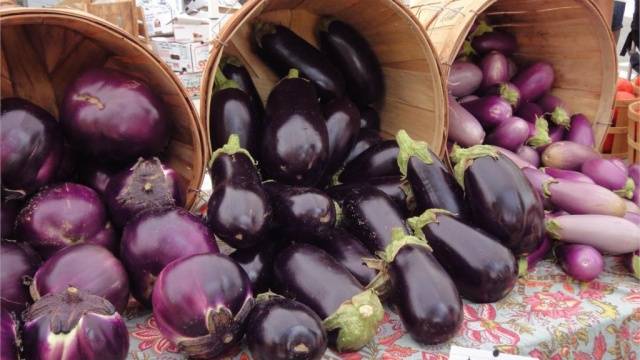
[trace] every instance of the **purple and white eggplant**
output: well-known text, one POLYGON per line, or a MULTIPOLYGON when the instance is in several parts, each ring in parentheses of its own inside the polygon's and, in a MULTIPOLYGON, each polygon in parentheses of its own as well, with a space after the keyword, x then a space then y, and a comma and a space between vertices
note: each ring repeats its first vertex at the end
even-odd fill
POLYGON ((483 78, 482 70, 476 65, 470 62, 461 60, 456 60, 451 67, 447 84, 450 94, 457 98, 467 96, 475 92, 479 88, 483 78))
POLYGON ((485 136, 485 132, 481 124, 473 115, 462 106, 450 95, 448 101, 449 110, 448 139, 464 147, 468 147, 481 144, 484 142, 485 136))
POLYGON ((561 99, 556 96, 547 93, 537 100, 537 104, 541 107, 544 112, 549 114, 549 119, 555 124, 564 127, 568 129, 571 124, 571 120, 569 116, 569 112, 565 103, 561 99))
POLYGON ((639 249, 640 243, 640 227, 624 218, 606 215, 564 215, 546 220, 546 229, 548 234, 554 239, 569 243, 573 243, 589 245, 604 253, 614 255, 619 255, 633 252, 639 249))
POLYGON ((544 172, 554 178, 558 179, 567 180, 592 184, 596 183, 588 176, 582 173, 577 171, 561 169, 551 167, 547 167, 542 169, 544 172))
POLYGON ((624 200, 611 191, 596 184, 555 179, 546 181, 543 186, 545 195, 555 207, 573 214, 596 214, 622 217, 626 212, 626 205, 624 200))
POLYGON ((480 62, 480 66, 483 75, 482 78, 481 89, 487 89, 492 86, 504 83, 508 80, 508 62, 506 57, 502 53, 495 51, 491 51, 482 58, 480 62))
POLYGON ((588 160, 601 157, 602 156, 591 147, 569 141, 559 141, 548 146, 542 154, 542 164, 547 167, 552 167, 570 170, 579 170, 584 163, 588 160))
POLYGON ((491 95, 461 104, 467 110, 486 128, 494 128, 506 121, 513 115, 512 109, 510 104, 499 96, 491 95))
POLYGON ((511 81, 520 91, 521 101, 526 102, 531 102, 536 100, 549 91, 550 91, 554 81, 554 72, 553 68, 549 63, 543 62, 537 62, 520 71, 511 81))
POLYGON ((512 151, 517 151, 529 137, 529 127, 526 121, 517 117, 511 117, 501 124, 487 136, 486 143, 502 147, 512 151))
POLYGON ((592 179, 595 183, 615 192, 617 194, 627 199, 632 199, 633 197, 636 185, 633 179, 629 177, 626 167, 622 167, 610 160, 604 159, 591 159, 582 164, 581 170, 584 174, 592 179))
POLYGON ((586 116, 582 114, 575 114, 571 116, 571 125, 568 133, 565 140, 571 141, 591 148, 595 147, 595 138, 592 125, 591 124, 586 116))

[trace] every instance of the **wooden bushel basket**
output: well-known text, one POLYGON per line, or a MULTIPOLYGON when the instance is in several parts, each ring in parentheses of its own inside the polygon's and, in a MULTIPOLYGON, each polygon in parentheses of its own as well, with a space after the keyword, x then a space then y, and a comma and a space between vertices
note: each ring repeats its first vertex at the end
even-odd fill
POLYGON ((445 78, 448 79, 448 70, 459 52, 468 33, 477 17, 482 13, 491 24, 515 35, 519 45, 515 58, 517 62, 525 64, 540 60, 548 61, 553 65, 556 75, 553 92, 566 102, 571 111, 584 113, 594 125, 596 145, 600 144, 611 121, 611 114, 617 76, 617 60, 610 27, 592 0, 413 0, 411 8, 423 25, 438 52, 445 78))
POLYGON ((99 18, 80 11, 64 9, 7 8, 0 10, 2 54, 1 52, 1 94, 3 98, 15 96, 26 99, 42 107, 58 118, 58 109, 67 85, 87 68, 104 66, 122 71, 138 78, 147 83, 162 100, 172 123, 171 141, 162 158, 181 175, 187 197, 186 207, 190 208, 193 204, 203 179, 205 163, 204 158, 205 154, 204 133, 198 121, 196 112, 175 75, 152 53, 129 33, 99 18))
POLYGON ((640 101, 637 101, 629 105, 628 114, 628 137, 629 157, 628 159, 629 163, 640 163, 640 101))
POLYGON ((629 109, 631 104, 638 101, 639 97, 634 99, 626 100, 616 100, 614 103, 614 110, 615 126, 612 125, 608 127, 601 151, 604 157, 611 158, 617 158, 626 159, 628 155, 628 150, 630 145, 628 142, 628 137, 629 129, 631 125, 629 121, 630 113, 629 109), (610 151, 604 148, 608 137, 612 137, 611 147, 610 151))
POLYGON ((423 29, 409 10, 396 0, 254 0, 246 3, 224 26, 214 47, 204 71, 202 84, 201 117, 206 129, 210 128, 209 123, 217 119, 208 119, 215 73, 223 53, 238 57, 247 68, 263 100, 265 100, 273 86, 279 79, 254 52, 251 39, 254 20, 260 19, 278 23, 288 27, 311 43, 317 46, 315 29, 321 16, 333 16, 354 26, 368 41, 381 62, 386 82, 386 97, 380 109, 382 135, 388 137, 394 136, 399 129, 406 129, 411 136, 428 142, 434 152, 443 155, 446 147, 447 114, 446 95, 435 53, 423 29))

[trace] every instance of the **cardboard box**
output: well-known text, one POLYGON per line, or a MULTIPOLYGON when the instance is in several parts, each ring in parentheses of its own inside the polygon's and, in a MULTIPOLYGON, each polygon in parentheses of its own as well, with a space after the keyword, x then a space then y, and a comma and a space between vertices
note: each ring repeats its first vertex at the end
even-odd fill
POLYGON ((202 72, 207 61, 211 47, 209 43, 195 42, 185 43, 176 41, 172 38, 156 38, 151 39, 152 46, 154 50, 166 64, 170 67, 172 71, 179 72, 185 72, 189 73, 202 72))
POLYGON ((158 4, 156 5, 145 5, 144 10, 145 22, 147 30, 149 36, 169 35, 173 34, 173 10, 171 6, 167 5, 158 4))
POLYGON ((209 19, 194 17, 186 15, 180 15, 173 18, 174 39, 178 42, 207 42, 211 40, 211 27, 209 19))
POLYGON ((195 73, 176 73, 181 82, 186 90, 188 95, 192 99, 196 99, 200 97, 200 89, 202 77, 202 72, 197 72, 195 73))

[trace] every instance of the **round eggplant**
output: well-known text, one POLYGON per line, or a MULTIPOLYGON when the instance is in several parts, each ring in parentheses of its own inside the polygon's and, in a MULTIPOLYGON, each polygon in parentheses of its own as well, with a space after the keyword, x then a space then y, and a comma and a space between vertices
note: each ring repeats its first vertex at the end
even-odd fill
POLYGON ((343 229, 335 228, 318 234, 314 240, 314 244, 325 251, 341 264, 364 286, 370 284, 376 276, 377 272, 366 265, 364 259, 374 259, 375 257, 358 239, 343 229))
POLYGON ((232 180, 242 180, 247 182, 260 183, 260 176, 255 165, 255 161, 247 150, 243 149, 240 145, 239 137, 234 134, 229 137, 229 141, 221 148, 213 152, 211 158, 211 164, 209 172, 212 180, 212 189, 216 190, 218 186, 223 185, 232 180))
POLYGON ((360 114, 356 105, 346 98, 341 98, 332 100, 324 106, 324 114, 328 135, 329 155, 325 172, 325 176, 331 176, 341 167, 344 161, 353 147, 360 129, 360 114))
POLYGON ((352 149, 351 150, 345 161, 345 165, 349 163, 356 158, 362 153, 374 145, 378 143, 382 142, 382 139, 377 131, 370 129, 365 128, 361 128, 352 149))
POLYGON ((273 241, 269 241, 264 244, 246 249, 239 249, 230 254, 230 257, 245 271, 249 278, 254 293, 258 293, 267 291, 273 282, 272 275, 272 266, 277 250, 277 244, 273 241))
POLYGON ((249 95, 254 114, 256 115, 258 119, 262 119, 264 114, 264 106, 260 96, 255 86, 249 73, 242 63, 239 59, 231 56, 225 56, 221 61, 220 68, 225 77, 236 82, 239 88, 249 95))
POLYGON ((372 178, 388 176, 400 175, 397 159, 399 148, 395 140, 387 140, 376 144, 364 151, 357 157, 347 164, 339 177, 339 181, 343 183, 363 182, 372 178))
POLYGON ((366 128, 378 131, 380 130, 380 124, 381 122, 379 114, 374 108, 368 106, 360 109, 360 128, 366 128))

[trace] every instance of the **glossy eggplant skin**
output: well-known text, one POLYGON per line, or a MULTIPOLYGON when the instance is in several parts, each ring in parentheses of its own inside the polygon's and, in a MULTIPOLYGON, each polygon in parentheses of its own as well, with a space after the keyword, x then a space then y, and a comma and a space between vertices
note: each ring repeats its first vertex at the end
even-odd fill
POLYGON ((409 184, 407 180, 402 179, 402 176, 388 176, 384 177, 374 178, 364 183, 343 184, 334 186, 327 189, 327 192, 330 196, 343 197, 354 188, 361 187, 367 185, 382 191, 390 197, 403 215, 407 216, 412 214, 415 209, 415 203, 411 193, 409 184), (338 194, 345 194, 343 195, 336 195, 338 194))
POLYGON ((325 172, 325 176, 332 176, 341 166, 356 142, 357 136, 360 130, 360 114, 356 105, 347 98, 339 98, 331 101, 324 106, 324 115, 328 133, 329 155, 328 164, 325 172))
POLYGON ((347 164, 338 179, 343 183, 363 182, 373 178, 387 176, 400 175, 400 171, 397 162, 397 157, 399 152, 399 148, 395 140, 386 140, 372 146, 363 152, 347 164))
POLYGON ((346 159, 344 164, 347 164, 360 155, 360 154, 376 144, 382 142, 382 139, 379 134, 378 131, 366 128, 361 128, 359 132, 354 145, 346 159))
POLYGON ((368 106, 360 109, 360 128, 366 128, 378 131, 380 130, 380 125, 381 121, 378 112, 373 108, 368 106))
POLYGON ((317 234, 314 239, 313 244, 325 251, 342 265, 364 286, 368 285, 374 278, 377 273, 374 269, 368 267, 362 260, 376 258, 357 238, 341 228, 335 228, 317 234))
POLYGON ((277 296, 266 300, 258 301, 247 318, 247 343, 254 360, 320 360, 327 348, 327 335, 322 324, 322 320, 307 306, 297 301, 277 296))
POLYGON ((228 139, 231 134, 237 134, 240 139, 240 146, 249 151, 252 155, 256 154, 259 148, 259 142, 261 127, 261 119, 254 112, 250 96, 245 92, 238 88, 226 88, 216 91, 211 99, 210 114, 211 123, 210 130, 210 138, 212 149, 215 150, 227 143, 228 139))
POLYGON ((524 255, 536 249, 542 240, 544 233, 544 212, 541 198, 515 164, 503 155, 499 155, 497 159, 489 157, 481 157, 474 160, 472 165, 465 171, 464 180, 466 197, 475 223, 498 239, 517 256, 524 255))
POLYGON ((326 194, 318 189, 306 187, 297 187, 289 186, 272 182, 265 182, 263 186, 269 196, 274 212, 275 223, 280 226, 288 232, 302 236, 311 235, 334 227, 336 223, 336 213, 335 206, 332 199, 326 194))
POLYGON ((230 57, 224 60, 220 68, 225 77, 236 82, 241 90, 243 90, 250 98, 251 105, 254 113, 258 119, 262 119, 264 115, 264 106, 255 86, 248 71, 247 70, 238 59, 230 57))
POLYGON ((258 172, 252 161, 245 153, 238 152, 232 154, 220 153, 214 160, 209 171, 212 182, 212 189, 215 189, 219 186, 227 183, 233 180, 237 181, 241 179, 244 181, 258 183, 260 182, 260 177, 258 172))
POLYGON ((306 80, 294 77, 281 80, 272 91, 267 102, 266 112, 268 120, 263 133, 261 157, 261 168, 268 176, 282 183, 293 185, 312 185, 319 181, 329 158, 329 143, 327 127, 314 94, 313 86, 306 80))
POLYGON ((422 230, 429 242, 434 256, 445 269, 454 282, 461 296, 475 303, 490 303, 495 302, 505 297, 515 285, 517 280, 517 268, 516 259, 508 249, 500 244, 498 240, 449 215, 439 214, 436 221, 424 226, 422 230))
POLYGON ((339 20, 329 18, 322 20, 318 33, 321 49, 327 54, 329 58, 341 71, 344 76, 348 94, 360 105, 365 106, 380 102, 384 96, 385 89, 383 73, 377 57, 364 37, 349 25, 339 20))
POLYGON ((315 85, 322 99, 327 100, 345 95, 345 82, 340 72, 324 54, 285 26, 259 22, 254 25, 254 35, 260 54, 268 65, 273 66, 276 73, 283 75, 292 68, 296 68, 315 85))
POLYGON ((430 151, 432 163, 428 164, 414 156, 410 157, 407 167, 407 178, 411 186, 415 200, 417 213, 421 213, 428 209, 437 208, 446 210, 456 214, 457 217, 462 218, 468 217, 468 211, 467 206, 464 201, 464 194, 462 189, 444 164, 434 153, 430 151))
POLYGON ((265 241, 265 244, 245 249, 240 249, 235 251, 229 255, 247 274, 252 286, 253 292, 257 294, 267 291, 273 282, 273 273, 272 269, 273 261, 277 251, 277 245, 272 241, 265 241))
POLYGON ((447 341, 455 335, 462 322, 463 314, 462 302, 454 284, 443 268, 425 247, 417 245, 405 245, 398 252, 390 265, 389 271, 392 289, 391 300, 395 306, 404 326, 416 342, 427 345, 437 344, 447 341))
POLYGON ((382 191, 369 186, 364 186, 352 190, 342 199, 337 199, 342 207, 344 226, 361 241, 373 253, 380 251, 384 251, 392 239, 391 233, 394 228, 400 228, 404 230, 407 235, 409 231, 400 212, 395 205, 392 199, 382 191))

